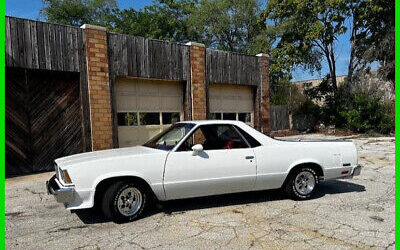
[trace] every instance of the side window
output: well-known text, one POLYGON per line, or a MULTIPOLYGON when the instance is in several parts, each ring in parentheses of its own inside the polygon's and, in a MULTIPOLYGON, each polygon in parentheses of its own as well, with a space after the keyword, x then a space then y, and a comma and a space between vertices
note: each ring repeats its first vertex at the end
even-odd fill
POLYGON ((220 150, 227 149, 248 148, 248 145, 231 125, 203 125, 198 128, 181 146, 178 151, 190 151, 192 146, 196 144, 202 144, 204 150, 220 150))
POLYGON ((204 145, 206 139, 201 129, 199 128, 189 137, 188 137, 186 141, 181 144, 181 145, 177 151, 191 151, 192 146, 197 145, 195 144, 200 144, 204 145))
POLYGON ((246 140, 249 143, 252 148, 257 147, 262 145, 255 139, 242 129, 239 127, 235 126, 235 127, 241 134, 246 140))

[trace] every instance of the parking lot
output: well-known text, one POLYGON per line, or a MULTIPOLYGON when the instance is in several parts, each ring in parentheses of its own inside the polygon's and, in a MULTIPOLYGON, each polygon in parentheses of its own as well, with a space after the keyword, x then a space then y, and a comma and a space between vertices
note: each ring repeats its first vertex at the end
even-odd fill
MULTIPOLYGON (((292 201, 276 190, 228 195, 168 202, 159 206, 144 218, 134 222, 121 224, 105 221, 95 210, 87 210, 72 214, 50 196, 46 194, 45 181, 51 177, 52 173, 12 178, 6 180, 5 195, 5 243, 7 249, 131 249, 251 249, 308 249, 312 248, 329 249, 394 249, 395 231, 395 146, 394 137, 376 137, 372 138, 352 137, 359 151, 359 163, 364 166, 360 176, 347 180, 339 180, 323 182, 315 198, 307 201, 292 201)), ((293 137, 312 138, 334 138, 315 134, 293 137)))

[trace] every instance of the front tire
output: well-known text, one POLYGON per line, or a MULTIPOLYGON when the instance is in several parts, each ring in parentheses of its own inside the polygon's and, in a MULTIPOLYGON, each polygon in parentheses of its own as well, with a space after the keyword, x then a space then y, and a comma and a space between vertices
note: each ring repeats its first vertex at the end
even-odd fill
POLYGON ((312 197, 315 193, 318 188, 319 184, 319 180, 318 176, 314 170, 308 167, 304 167, 297 170, 290 174, 288 181, 286 183, 285 190, 288 195, 293 199, 298 200, 306 200, 312 197))
POLYGON ((147 206, 149 196, 145 188, 135 183, 127 182, 123 181, 119 181, 110 185, 104 194, 102 201, 102 210, 104 214, 107 218, 111 219, 117 222, 121 222, 134 221, 142 216, 147 206))

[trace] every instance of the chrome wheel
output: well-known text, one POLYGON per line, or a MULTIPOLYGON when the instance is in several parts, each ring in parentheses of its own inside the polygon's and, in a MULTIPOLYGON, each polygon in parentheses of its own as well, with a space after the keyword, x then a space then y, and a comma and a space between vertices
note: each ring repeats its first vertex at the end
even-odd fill
POLYGON ((302 171, 296 176, 294 184, 295 184, 296 191, 302 195, 307 195, 311 193, 314 189, 316 184, 316 181, 314 175, 310 172, 306 171, 302 171))
POLYGON ((140 209, 142 205, 143 199, 141 192, 136 188, 134 187, 128 187, 122 191, 119 195, 118 198, 118 202, 117 206, 120 213, 125 216, 131 216, 137 213, 140 209))

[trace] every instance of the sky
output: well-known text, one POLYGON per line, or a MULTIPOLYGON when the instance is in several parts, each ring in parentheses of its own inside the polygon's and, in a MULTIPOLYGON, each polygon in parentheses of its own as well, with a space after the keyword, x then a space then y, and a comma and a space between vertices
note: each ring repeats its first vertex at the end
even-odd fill
MULTIPOLYGON (((5 0, 5 15, 19 17, 30 19, 38 19, 40 10, 42 6, 42 0, 5 0)), ((350 48, 350 33, 349 28, 347 32, 339 36, 336 46, 336 58, 337 76, 343 75, 347 75, 347 69, 349 60, 350 48)), ((293 73, 293 77, 292 81, 300 81, 313 79, 320 78, 324 77, 329 71, 328 66, 326 61, 322 61, 322 67, 323 65, 321 72, 317 72, 313 74, 309 72, 304 71, 300 68, 294 69, 293 73)), ((118 4, 121 9, 126 8, 132 8, 139 9, 151 4, 153 0, 117 0, 118 4)))

